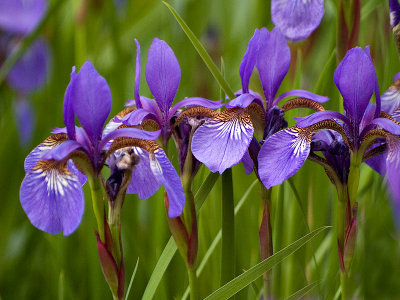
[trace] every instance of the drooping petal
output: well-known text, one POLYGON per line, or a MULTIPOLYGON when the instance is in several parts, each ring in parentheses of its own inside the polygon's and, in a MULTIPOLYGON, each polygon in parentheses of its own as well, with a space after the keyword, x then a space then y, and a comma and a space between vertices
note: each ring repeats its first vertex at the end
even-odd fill
POLYGON ((49 61, 49 48, 47 42, 39 38, 28 50, 14 66, 11 70, 7 77, 7 82, 16 90, 23 93, 27 93, 39 88, 44 84, 46 80, 49 61))
POLYGON ((301 1, 295 0, 271 0, 271 15, 274 25, 280 29, 287 39, 295 42, 306 38, 318 27, 324 14, 324 5, 323 0, 305 0, 301 1))
POLYGON ((171 108, 169 112, 168 117, 170 119, 173 117, 177 110, 183 107, 188 106, 201 106, 212 109, 217 109, 223 106, 223 104, 221 104, 221 100, 216 101, 198 97, 189 97, 191 98, 186 98, 178 102, 171 108))
POLYGON ((82 148, 81 144, 75 141, 71 140, 68 140, 48 151, 42 156, 42 159, 47 160, 51 160, 62 161, 66 159, 69 155, 75 151, 82 149, 82 148))
POLYGON ((248 44, 248 47, 243 57, 239 70, 240 75, 242 83, 242 87, 243 93, 248 93, 249 89, 248 87, 249 85, 250 78, 257 60, 257 56, 259 47, 259 29, 256 29, 253 36, 250 40, 248 44))
POLYGON ((76 68, 74 67, 73 66, 72 71, 70 77, 70 81, 66 89, 66 91, 64 95, 63 112, 64 124, 65 122, 67 132, 69 139, 75 139, 75 125, 73 105, 73 99, 71 93, 72 88, 74 84, 77 75, 76 72, 76 68))
POLYGON ((254 165, 253 160, 252 160, 248 151, 247 150, 241 161, 242 162, 245 169, 245 173, 248 175, 252 173, 254 165))
POLYGON ((305 117, 294 117, 295 120, 297 120, 296 126, 301 127, 307 127, 324 120, 331 119, 338 119, 350 126, 350 123, 346 116, 334 111, 319 111, 305 117))
POLYGON ((400 141, 398 137, 391 137, 388 142, 389 148, 386 162, 387 176, 390 188, 392 192, 393 197, 393 201, 395 212, 395 216, 398 222, 400 219, 400 180, 399 182, 400 174, 400 141))
POLYGON ((181 215, 185 204, 185 198, 181 181, 175 169, 164 152, 161 148, 160 148, 150 155, 150 166, 153 174, 159 183, 163 185, 167 192, 169 203, 168 216, 171 218, 177 217, 181 215))
POLYGON ((138 194, 139 199, 146 199, 150 197, 160 188, 161 184, 156 178, 153 174, 151 169, 150 164, 149 152, 145 150, 138 147, 133 147, 133 152, 141 158, 139 163, 132 172, 132 179, 130 184, 127 189, 127 194, 138 194))
POLYGON ((145 74, 150 90, 154 97, 163 114, 167 116, 172 103, 178 88, 181 76, 180 66, 172 50, 165 41, 154 38, 148 53, 147 62, 145 74))
POLYGON ((273 105, 274 106, 275 106, 282 100, 287 97, 293 96, 306 98, 307 99, 313 100, 317 102, 322 103, 329 101, 329 97, 323 96, 318 95, 305 90, 304 90, 296 89, 298 90, 294 90, 288 91, 280 95, 274 100, 273 105))
POLYGON ((144 119, 146 117, 151 114, 150 112, 144 109, 139 109, 141 108, 137 109, 128 114, 124 117, 121 120, 122 123, 128 126, 135 126, 140 124, 144 119))
POLYGON ((375 90, 376 78, 374 66, 369 55, 359 46, 348 51, 346 55, 335 71, 334 78, 335 83, 343 97, 343 103, 347 118, 353 119, 354 127, 357 128, 375 90))
POLYGON ((260 177, 265 187, 269 189, 271 187, 282 183, 287 179, 295 174, 302 166, 306 160, 310 152, 311 134, 305 130, 297 127, 292 127, 280 131, 270 137, 266 140, 261 148, 258 158, 259 172, 260 177))
POLYGON ((67 136, 64 132, 59 134, 53 135, 45 139, 45 140, 29 153, 24 162, 24 167, 26 173, 30 170, 37 164, 44 154, 58 146, 64 142, 68 140, 67 136))
POLYGON ((400 108, 400 80, 398 80, 385 91, 381 96, 381 106, 382 110, 391 115, 399 108, 400 108))
POLYGON ((369 166, 375 171, 381 175, 385 175, 386 173, 386 169, 387 153, 385 153, 371 158, 364 162, 369 166))
POLYGON ((84 200, 81 185, 76 175, 69 171, 65 165, 59 165, 54 161, 46 161, 40 160, 26 175, 21 185, 20 192, 20 199, 22 207, 33 225, 43 231, 53 234, 63 231, 65 236, 71 234, 80 224, 84 208, 84 200))
POLYGON ((141 108, 142 107, 140 99, 139 89, 140 85, 141 68, 140 51, 140 46, 139 42, 135 39, 135 41, 137 49, 136 61, 135 80, 135 86, 134 91, 135 101, 137 108, 141 108))
POLYGON ((103 149, 108 142, 119 137, 124 137, 141 139, 148 140, 156 140, 159 135, 161 131, 160 130, 151 132, 152 131, 145 131, 140 129, 134 128, 122 128, 113 131, 103 138, 100 143, 99 146, 100 149, 103 149))
POLYGON ((35 114, 29 100, 24 98, 22 98, 13 102, 14 106, 14 113, 17 125, 19 136, 21 146, 25 147, 30 144, 35 126, 35 114))
POLYGON ((400 21, 400 6, 398 2, 398 0, 389 0, 390 18, 390 24, 392 28, 396 26, 400 21))
POLYGON ((73 103, 73 110, 93 145, 95 147, 101 139, 103 126, 111 110, 111 91, 105 79, 96 71, 91 62, 87 60, 74 80, 74 83, 71 87, 70 96, 73 103))
POLYGON ((21 34, 26 34, 35 28, 43 16, 46 10, 47 2, 46 0, 0 0, 0 28, 1 28, 12 33, 21 34))
POLYGON ((383 128, 391 133, 396 135, 400 135, 400 125, 397 124, 390 120, 386 118, 375 118, 377 119, 372 120, 371 124, 374 124, 379 126, 383 128))
POLYGON ((208 120, 195 131, 192 140, 192 152, 195 157, 209 168, 211 172, 218 172, 222 174, 225 170, 240 162, 245 154, 252 138, 254 130, 248 114, 236 109, 225 109, 218 117, 208 120))
POLYGON ((260 30, 258 58, 256 65, 259 72, 261 83, 263 87, 264 94, 267 101, 267 110, 271 107, 276 94, 280 86, 282 81, 289 69, 290 65, 291 56, 289 47, 286 42, 285 38, 279 30, 280 29, 274 28, 270 33, 264 28, 260 30))

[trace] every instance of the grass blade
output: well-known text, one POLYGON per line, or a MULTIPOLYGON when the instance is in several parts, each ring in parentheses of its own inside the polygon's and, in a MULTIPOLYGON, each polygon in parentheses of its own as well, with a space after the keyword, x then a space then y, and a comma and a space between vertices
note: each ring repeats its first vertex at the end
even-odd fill
POLYGON ((257 264, 222 287, 215 291, 206 298, 208 300, 223 299, 227 299, 235 294, 250 284, 265 273, 268 270, 293 253, 297 250, 302 246, 309 242, 318 234, 324 230, 331 227, 330 226, 326 226, 315 230, 312 232, 304 236, 267 259, 257 264))
MULTIPOLYGON (((143 300, 147 300, 152 299, 159 284, 168 266, 171 261, 177 250, 177 247, 173 238, 171 236, 161 255, 155 267, 147 285, 142 298, 143 300)), ((195 200, 196 210, 197 214, 209 194, 214 186, 216 182, 219 177, 219 173, 210 173, 199 189, 195 195, 195 200)))
POLYGON ((167 3, 163 1, 163 2, 171 12, 180 26, 187 36, 198 53, 214 77, 220 86, 227 96, 231 99, 235 98, 235 96, 227 81, 225 79, 218 68, 212 60, 210 56, 206 50, 198 39, 185 22, 175 10, 167 3))
POLYGON ((134 279, 136 274, 139 262, 139 258, 138 256, 137 262, 135 266, 134 270, 132 274, 128 288, 126 294, 125 299, 128 299, 131 289, 133 282, 134 279))
POLYGON ((287 298, 285 299, 288 300, 295 300, 303 298, 306 295, 315 287, 319 284, 319 281, 316 281, 312 283, 307 285, 293 294, 287 298))

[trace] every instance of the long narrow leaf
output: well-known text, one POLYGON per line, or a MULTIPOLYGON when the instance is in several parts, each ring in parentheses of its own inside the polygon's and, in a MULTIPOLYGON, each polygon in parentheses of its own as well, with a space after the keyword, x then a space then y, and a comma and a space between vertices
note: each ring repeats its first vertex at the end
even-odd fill
POLYGON ((285 299, 288 300, 295 300, 300 299, 309 293, 312 289, 318 285, 319 285, 319 281, 316 281, 312 283, 307 285, 293 294, 287 298, 285 299))
MULTIPOLYGON (((152 299, 159 284, 168 266, 171 261, 177 250, 177 247, 173 238, 171 236, 161 255, 150 278, 143 295, 142 299, 147 300, 152 299)), ((205 200, 211 191, 219 177, 219 173, 210 173, 199 189, 195 195, 195 199, 196 211, 198 213, 205 200)))
POLYGON ((134 279, 138 268, 139 261, 139 257, 138 256, 137 262, 135 266, 134 270, 132 274, 128 288, 126 294, 125 299, 128 299, 132 286, 133 282, 134 279))
POLYGON ((300 248, 302 246, 311 241, 314 237, 325 229, 330 228, 330 226, 326 226, 315 230, 312 232, 304 236, 267 259, 257 264, 222 287, 215 291, 205 299, 211 300, 220 299, 227 299, 231 297, 254 281, 261 276, 267 271, 300 248))
POLYGON ((232 90, 227 82, 224 78, 220 71, 213 61, 208 53, 201 43, 185 22, 175 10, 167 3, 163 1, 163 2, 171 12, 181 27, 202 59, 218 83, 227 96, 231 99, 236 98, 232 90))

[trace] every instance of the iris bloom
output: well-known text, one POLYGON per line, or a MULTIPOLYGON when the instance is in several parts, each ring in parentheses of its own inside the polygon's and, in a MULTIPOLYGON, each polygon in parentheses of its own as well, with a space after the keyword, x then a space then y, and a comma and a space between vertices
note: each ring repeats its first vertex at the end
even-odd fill
MULTIPOLYGON (((128 101, 127 105, 134 105, 127 108, 118 114, 106 127, 106 132, 113 130, 122 124, 126 126, 140 126, 151 129, 160 129, 161 133, 162 143, 166 146, 173 131, 174 126, 174 121, 181 108, 187 106, 205 106, 209 108, 219 108, 221 105, 219 101, 211 101, 200 97, 186 98, 171 107, 173 101, 179 85, 181 74, 179 64, 172 50, 165 41, 155 38, 148 52, 146 71, 146 79, 155 100, 139 95, 141 62, 140 61, 140 45, 136 40, 137 50, 135 84, 135 100, 128 101)), ((161 183, 167 188, 169 202, 171 200, 170 196, 177 187, 182 185, 178 176, 170 176, 176 173, 171 164, 170 173, 167 178, 175 183, 169 183, 158 180, 154 180, 155 172, 154 174, 155 167, 151 165, 147 150, 134 146, 133 151, 140 157, 140 161, 137 167, 133 171, 131 183, 127 189, 127 193, 137 193, 140 199, 145 199, 151 197, 158 189, 161 183)), ((160 146, 153 142, 153 146, 162 151, 160 146)))
POLYGON ((308 37, 319 25, 324 14, 324 5, 323 0, 305 0, 301 1, 295 0, 271 0, 271 18, 274 25, 280 29, 286 38, 294 42, 302 40, 308 37))
MULTIPOLYGON (((84 202, 81 184, 84 180, 75 167, 71 160, 72 158, 79 168, 90 180, 99 176, 107 156, 113 152, 105 151, 106 145, 110 140, 121 141, 121 139, 127 139, 136 144, 141 143, 145 140, 152 140, 158 138, 159 132, 149 132, 134 128, 117 129, 102 138, 102 129, 111 109, 111 92, 105 79, 99 75, 90 62, 86 62, 78 74, 73 70, 70 82, 65 93, 63 117, 66 128, 61 130, 56 130, 56 134, 47 138, 29 154, 25 161, 26 175, 21 185, 20 192, 20 200, 23 208, 32 224, 42 230, 54 234, 63 231, 65 236, 71 234, 79 225, 83 214, 84 202), (83 128, 76 127, 74 121, 75 115, 83 128)), ((164 170, 165 162, 162 156, 155 154, 154 172, 158 174, 164 170)), ((113 144, 112 149, 118 149, 117 144, 113 144)), ((173 214, 180 213, 176 209, 173 214)))
MULTIPOLYGON (((261 131, 260 135, 264 139, 279 130, 287 126, 284 116, 284 111, 297 107, 308 107, 319 110, 324 109, 318 102, 328 101, 327 97, 322 97, 303 90, 294 90, 286 92, 276 97, 277 92, 290 66, 290 50, 282 33, 276 28, 269 32, 265 27, 260 30, 256 29, 241 63, 239 70, 243 89, 236 93, 237 98, 233 99, 226 105, 227 109, 219 113, 209 111, 210 118, 194 132, 192 143, 192 151, 195 157, 204 164, 213 172, 217 171, 222 174, 225 170, 242 161, 244 162, 247 172, 252 171, 252 161, 247 151, 253 138, 254 129, 261 131), (249 90, 249 81, 255 66, 258 70, 265 98, 265 107, 261 95, 249 90), (280 101, 289 96, 297 96, 301 98, 288 101, 281 109, 277 106, 280 101)), ((256 141, 252 143, 255 148, 259 147, 256 141)))
MULTIPOLYGON (((363 162, 387 151, 386 167, 388 180, 396 199, 400 199, 400 186, 398 182, 399 174, 400 153, 399 149, 400 141, 398 137, 400 133, 400 125, 386 113, 381 112, 379 90, 375 72, 368 47, 364 50, 358 47, 350 49, 336 70, 334 76, 334 80, 342 96, 345 115, 332 111, 321 111, 304 118, 300 118, 295 127, 288 128, 278 132, 267 139, 261 149, 258 157, 259 165, 259 173, 262 181, 267 188, 281 183, 299 170, 307 158, 314 155, 313 150, 319 151, 318 147, 313 149, 313 134, 316 141, 314 133, 322 129, 332 129, 342 136, 342 144, 347 146, 350 153, 351 164, 357 166, 363 162), (388 147, 371 147, 378 139, 384 139, 388 147), (369 100, 375 92, 376 103, 372 104, 369 100)), ((320 159, 323 165, 335 168, 329 160, 320 159)), ((347 182, 351 191, 351 187, 354 183, 350 173, 347 182)), ((351 169, 346 162, 343 166, 351 173, 351 169)), ((336 176, 335 172, 330 172, 331 178, 336 176)), ((337 140, 336 133, 333 139, 337 140)))

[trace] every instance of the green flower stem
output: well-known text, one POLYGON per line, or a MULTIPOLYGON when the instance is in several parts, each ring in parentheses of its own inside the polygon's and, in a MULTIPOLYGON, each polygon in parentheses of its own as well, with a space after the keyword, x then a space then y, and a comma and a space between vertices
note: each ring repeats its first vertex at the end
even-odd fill
MULTIPOLYGON (((271 208, 271 195, 272 189, 266 189, 262 183, 261 185, 262 191, 262 219, 259 232, 261 260, 264 260, 268 258, 273 255, 272 231, 270 214, 271 208)), ((264 275, 264 299, 272 299, 271 280, 271 270, 268 270, 264 275)))
POLYGON ((110 203, 109 208, 108 224, 110 229, 113 242, 114 254, 114 259, 116 260, 117 266, 120 266, 121 262, 121 253, 120 230, 120 216, 123 200, 125 196, 125 192, 121 193, 119 193, 118 197, 115 199, 114 204, 110 203))
POLYGON ((362 160, 362 155, 355 153, 351 154, 350 167, 348 178, 348 188, 350 203, 351 208, 355 202, 355 201, 357 194, 359 184, 360 174, 360 167, 362 160))
POLYGON ((103 195, 101 182, 99 178, 97 177, 94 178, 90 176, 89 175, 88 179, 91 191, 93 208, 94 212, 97 222, 98 227, 98 231, 100 238, 103 243, 105 242, 104 225, 104 219, 105 213, 103 195))
POLYGON ((197 300, 200 298, 199 295, 199 291, 198 278, 196 272, 196 268, 194 267, 188 267, 187 269, 188 273, 190 290, 190 299, 193 300, 197 300))
POLYGON ((221 267, 221 286, 233 279, 235 276, 235 241, 234 206, 233 190, 232 173, 232 169, 227 169, 222 175, 222 244, 221 267))

